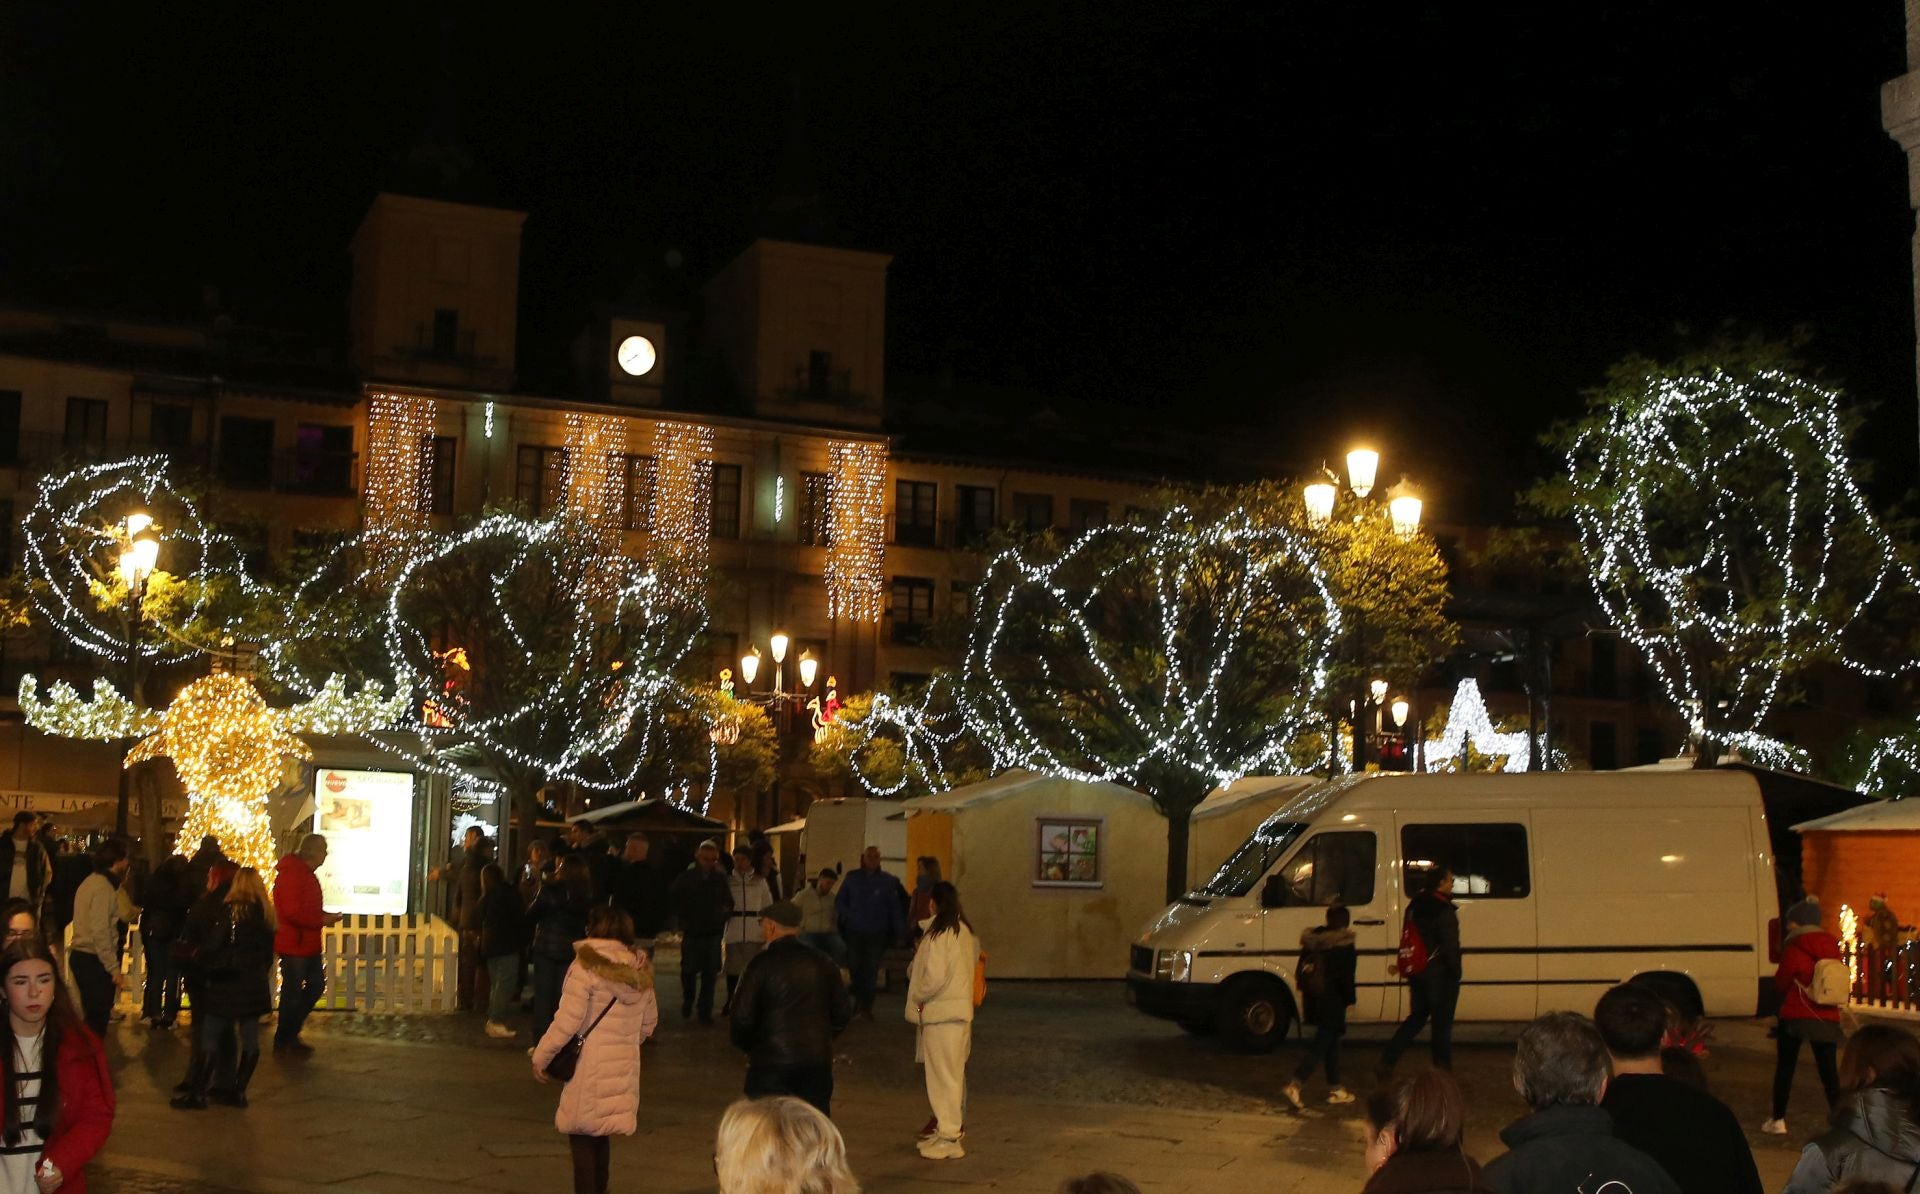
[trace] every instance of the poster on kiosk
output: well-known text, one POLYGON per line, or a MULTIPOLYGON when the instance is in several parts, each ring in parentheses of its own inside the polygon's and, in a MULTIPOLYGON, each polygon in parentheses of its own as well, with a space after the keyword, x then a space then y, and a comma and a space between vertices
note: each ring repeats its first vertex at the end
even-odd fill
POLYGON ((386 772, 321 768, 315 773, 314 830, 328 839, 328 859, 318 871, 325 909, 355 915, 405 915, 408 907, 414 776, 408 772, 386 772))

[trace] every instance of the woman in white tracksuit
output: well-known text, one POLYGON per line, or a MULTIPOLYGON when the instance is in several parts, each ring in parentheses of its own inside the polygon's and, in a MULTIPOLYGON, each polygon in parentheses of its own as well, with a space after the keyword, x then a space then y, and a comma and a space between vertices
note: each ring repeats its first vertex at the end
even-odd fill
POLYGON ((957 1159, 966 1155, 961 1143, 965 1097, 965 1067, 969 1054, 974 1013, 975 973, 981 948, 964 914, 955 885, 941 881, 932 890, 934 915, 923 925, 925 933, 910 965, 905 1014, 909 1021, 919 1025, 917 1053, 924 1066, 929 1100, 935 1118, 932 1132, 922 1136, 918 1151, 931 1160, 957 1159))

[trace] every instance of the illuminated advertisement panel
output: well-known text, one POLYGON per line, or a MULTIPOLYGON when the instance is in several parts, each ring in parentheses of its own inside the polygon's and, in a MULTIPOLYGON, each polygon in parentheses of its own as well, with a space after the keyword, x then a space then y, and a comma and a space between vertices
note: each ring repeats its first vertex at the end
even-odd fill
POLYGON ((314 830, 328 839, 328 858, 317 873, 322 887, 325 910, 350 914, 401 915, 408 911, 414 780, 412 773, 319 768, 315 775, 314 830))

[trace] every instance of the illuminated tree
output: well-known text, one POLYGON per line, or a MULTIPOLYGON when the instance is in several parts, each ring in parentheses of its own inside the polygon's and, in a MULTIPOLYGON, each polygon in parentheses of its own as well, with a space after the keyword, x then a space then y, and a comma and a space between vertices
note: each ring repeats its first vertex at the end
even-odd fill
POLYGON ((1764 761, 1804 765, 1804 757, 1762 733, 1767 717, 1809 665, 1828 659, 1870 676, 1912 670, 1914 573, 1863 499, 1845 448, 1855 422, 1842 411, 1837 392, 1782 371, 1763 351, 1726 364, 1625 362, 1592 398, 1591 412, 1553 437, 1566 456, 1566 477, 1535 489, 1532 500, 1544 510, 1572 517, 1597 598, 1614 628, 1644 655, 1668 698, 1691 720, 1699 765, 1711 767, 1729 746, 1764 761))
POLYGON ((1286 765, 1289 744, 1313 723, 1323 705, 1329 655, 1340 629, 1330 585, 1312 545, 1297 531, 1256 521, 1243 510, 1207 519, 1178 506, 1146 521, 1102 527, 1061 548, 1044 541, 1002 552, 986 569, 962 668, 934 685, 935 694, 907 707, 877 701, 873 717, 899 726, 914 745, 964 732, 989 754, 996 769, 1023 767, 1072 778, 1125 783, 1147 794, 1168 820, 1167 892, 1174 897, 1185 889, 1190 813, 1216 785, 1286 765), (926 715, 948 700, 953 713, 934 719, 926 715))
POLYGON ((842 702, 833 720, 818 728, 808 759, 817 776, 830 785, 854 785, 874 795, 907 799, 980 781, 991 776, 991 759, 965 734, 955 734, 948 740, 934 741, 924 734, 909 738, 892 720, 873 718, 874 694, 855 694, 842 702))

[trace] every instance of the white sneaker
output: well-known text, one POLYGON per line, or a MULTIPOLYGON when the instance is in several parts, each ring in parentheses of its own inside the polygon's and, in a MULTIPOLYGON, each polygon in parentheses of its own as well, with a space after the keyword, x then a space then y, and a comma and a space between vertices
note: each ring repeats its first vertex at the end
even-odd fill
POLYGON ((936 1137, 929 1140, 921 1141, 918 1146, 918 1151, 924 1158, 935 1160, 960 1159, 967 1154, 959 1140, 936 1137))
POLYGON ((490 1020, 486 1022, 484 1030, 487 1036, 498 1039, 510 1039, 517 1035, 515 1030, 503 1024, 490 1020))
POLYGON ((1764 1134, 1782 1136, 1789 1134, 1785 1120, 1780 1117, 1763 1122, 1760 1129, 1764 1134))
POLYGON ((1296 1082, 1289 1082, 1281 1091, 1282 1097, 1296 1110, 1304 1110, 1304 1105, 1300 1084, 1296 1082))
POLYGON ((1343 1087, 1337 1087, 1330 1091, 1327 1097, 1327 1103, 1331 1105, 1341 1105, 1350 1104, 1355 1101, 1355 1096, 1343 1087))

